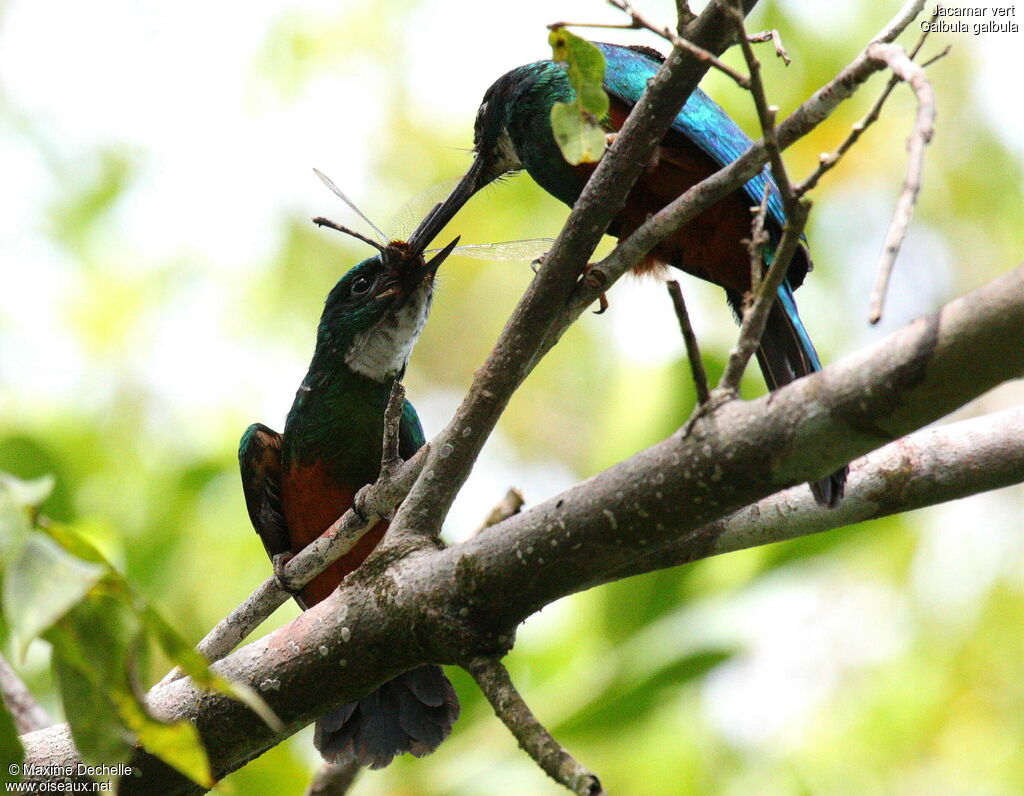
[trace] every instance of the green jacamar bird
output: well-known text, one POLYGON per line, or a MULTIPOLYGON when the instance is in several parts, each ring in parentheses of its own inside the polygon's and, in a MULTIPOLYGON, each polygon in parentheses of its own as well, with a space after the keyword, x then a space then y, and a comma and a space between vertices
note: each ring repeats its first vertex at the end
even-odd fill
MULTIPOLYGON (((563 156, 552 133, 551 114, 554 103, 574 101, 565 63, 543 60, 513 69, 488 88, 475 120, 474 162, 444 202, 421 225, 415 240, 428 243, 478 190, 506 174, 524 169, 542 188, 572 207, 597 164, 570 165, 563 156)), ((667 264, 723 287, 729 304, 738 316, 751 283, 750 256, 742 241, 751 235, 751 205, 760 205, 765 191, 769 192, 765 227, 770 237, 764 259, 770 263, 786 220, 781 195, 769 171, 764 169, 741 189, 730 194, 656 246, 635 269, 636 273, 658 272, 667 264)), ((753 143, 720 106, 698 88, 684 104, 607 231, 621 240, 688 189, 742 155, 753 143)), ((794 255, 771 312, 756 356, 771 391, 822 368, 820 360, 799 316, 793 293, 812 266, 805 240, 794 255)), ((609 134, 618 131, 665 58, 650 48, 596 43, 607 63, 602 84, 610 99, 609 113, 602 122, 609 134)), ((847 471, 845 467, 810 486, 818 503, 834 507, 842 497, 847 471)))
MULTIPOLYGON (((399 242, 381 246, 356 234, 381 252, 355 266, 338 281, 326 299, 310 367, 296 394, 282 435, 259 423, 248 427, 241 440, 238 456, 249 517, 278 573, 287 560, 323 533, 352 506, 357 490, 376 480, 381 469, 384 416, 394 382, 403 372, 431 305, 436 270, 457 243, 457 239, 426 263, 421 250, 399 242)), ((331 711, 316 722, 315 746, 327 760, 354 760, 373 769, 386 766, 396 754, 408 751, 419 757, 431 752, 448 736, 460 710, 456 694, 439 666, 427 665, 408 671, 362 699, 331 711)), ((371 552, 386 532, 389 522, 381 519, 348 554, 343 555, 294 596, 304 610, 326 598, 371 552)), ((407 460, 426 442, 415 408, 405 400, 400 424, 398 453, 407 460)))

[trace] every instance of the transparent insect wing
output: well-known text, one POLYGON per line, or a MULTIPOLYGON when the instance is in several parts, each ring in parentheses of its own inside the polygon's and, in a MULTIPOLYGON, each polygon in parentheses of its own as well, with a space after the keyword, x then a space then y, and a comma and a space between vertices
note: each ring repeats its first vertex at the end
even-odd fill
POLYGON ((384 233, 389 240, 407 240, 409 236, 432 209, 446 198, 461 178, 455 178, 448 181, 437 184, 408 200, 385 225, 384 233))
POLYGON ((313 169, 319 179, 337 196, 357 214, 374 232, 382 244, 386 245, 394 238, 390 238, 379 228, 359 209, 357 205, 344 194, 331 179, 317 169, 313 169))
POLYGON ((454 255, 489 261, 534 261, 549 251, 554 240, 550 238, 537 238, 500 242, 489 244, 471 244, 457 247, 453 252, 454 255))

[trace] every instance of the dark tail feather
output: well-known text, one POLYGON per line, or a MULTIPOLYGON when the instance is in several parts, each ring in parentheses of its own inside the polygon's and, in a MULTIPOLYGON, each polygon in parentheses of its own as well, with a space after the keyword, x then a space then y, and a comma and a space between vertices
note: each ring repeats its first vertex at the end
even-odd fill
POLYGON ((409 752, 418 758, 429 754, 448 736, 459 713, 459 704, 454 690, 439 666, 429 665, 409 671, 386 683, 376 691, 357 702, 344 705, 320 718, 315 725, 314 744, 326 760, 356 760, 361 766, 377 769, 387 766, 397 754, 409 752))
MULTIPOLYGON (((822 366, 812 343, 799 317, 792 291, 788 284, 783 284, 772 307, 757 355, 758 362, 769 389, 773 391, 797 379, 819 370, 822 366)), ((843 496, 848 470, 845 466, 826 478, 809 485, 818 504, 831 508, 836 507, 843 496)), ((736 294, 727 290, 729 303, 739 315, 742 299, 736 294)))

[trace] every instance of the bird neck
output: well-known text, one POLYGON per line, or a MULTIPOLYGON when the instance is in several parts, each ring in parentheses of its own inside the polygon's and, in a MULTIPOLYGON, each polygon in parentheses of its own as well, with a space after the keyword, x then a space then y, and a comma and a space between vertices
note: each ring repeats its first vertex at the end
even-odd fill
POLYGON ((324 463, 332 474, 340 479, 356 479, 363 483, 371 482, 378 475, 381 459, 384 415, 392 387, 392 382, 379 382, 353 371, 337 352, 317 350, 307 374, 297 392, 285 425, 283 454, 286 465, 324 463))

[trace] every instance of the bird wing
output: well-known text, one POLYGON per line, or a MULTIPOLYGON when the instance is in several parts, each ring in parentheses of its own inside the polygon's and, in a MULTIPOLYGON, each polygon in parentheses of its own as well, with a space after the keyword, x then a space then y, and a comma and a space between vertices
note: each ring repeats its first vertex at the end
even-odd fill
MULTIPOLYGON (((751 147, 752 141, 721 107, 697 87, 677 115, 671 128, 684 136, 722 167, 738 158, 751 147)), ((656 74, 660 66, 656 51, 645 48, 641 50, 617 45, 597 43, 606 58, 604 88, 611 95, 630 106, 635 105, 646 89, 648 81, 656 74)), ((768 214, 780 228, 785 224, 785 217, 781 196, 767 167, 745 184, 745 191, 755 204, 760 204, 766 185, 769 191, 768 214)))
POLYGON ((405 460, 411 458, 419 448, 425 444, 425 436, 417 412, 411 403, 407 399, 403 407, 403 411, 399 429, 399 455, 405 460))
POLYGON ((289 536, 282 509, 281 498, 281 452, 282 438, 280 434, 259 423, 250 426, 242 435, 238 454, 244 495, 250 519, 266 550, 269 557, 291 552, 289 536))

